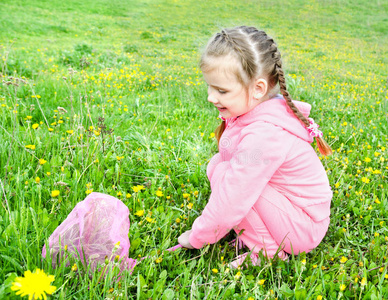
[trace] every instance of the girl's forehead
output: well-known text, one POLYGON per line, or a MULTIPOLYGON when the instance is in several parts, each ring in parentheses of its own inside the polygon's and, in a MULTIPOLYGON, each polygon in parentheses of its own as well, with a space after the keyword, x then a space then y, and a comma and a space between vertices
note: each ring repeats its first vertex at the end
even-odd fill
POLYGON ((238 72, 238 61, 233 58, 232 60, 227 57, 223 57, 221 58, 217 58, 213 59, 209 62, 202 68, 202 72, 205 78, 212 79, 226 80, 233 81, 237 81, 236 73, 238 72))

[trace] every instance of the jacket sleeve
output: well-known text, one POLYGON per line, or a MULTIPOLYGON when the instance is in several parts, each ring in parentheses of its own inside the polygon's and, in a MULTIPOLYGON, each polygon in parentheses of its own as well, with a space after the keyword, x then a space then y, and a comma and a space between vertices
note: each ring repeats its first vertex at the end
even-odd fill
POLYGON ((214 167, 209 178, 212 190, 210 198, 201 215, 194 221, 189 241, 194 248, 200 248, 206 244, 211 244, 216 242, 226 235, 229 231, 240 223, 258 199, 267 184, 275 172, 284 161, 286 156, 286 152, 289 148, 281 143, 284 131, 279 128, 274 130, 273 127, 259 131, 261 133, 251 133, 244 136, 240 141, 230 160, 220 162, 214 167))

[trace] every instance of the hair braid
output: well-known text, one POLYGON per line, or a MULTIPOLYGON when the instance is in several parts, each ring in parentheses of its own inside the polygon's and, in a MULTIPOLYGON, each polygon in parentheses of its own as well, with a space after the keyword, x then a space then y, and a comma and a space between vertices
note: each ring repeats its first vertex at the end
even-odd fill
MULTIPOLYGON (((287 89, 285 77, 283 72, 281 59, 279 51, 277 51, 278 55, 279 56, 275 55, 277 59, 275 62, 275 72, 277 73, 279 85, 280 87, 280 91, 286 101, 287 104, 294 114, 306 127, 310 127, 310 122, 299 110, 294 104, 287 89)), ((330 147, 322 137, 316 137, 317 146, 318 146, 320 153, 326 156, 332 154, 332 151, 330 147)))

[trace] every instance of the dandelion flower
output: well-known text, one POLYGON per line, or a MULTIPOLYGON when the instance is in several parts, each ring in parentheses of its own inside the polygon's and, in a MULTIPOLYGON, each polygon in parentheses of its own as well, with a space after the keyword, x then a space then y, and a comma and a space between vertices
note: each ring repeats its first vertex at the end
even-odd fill
POLYGON ((59 190, 53 190, 51 193, 51 197, 55 198, 55 197, 59 196, 60 192, 59 190))
POLYGON ((156 190, 156 196, 161 197, 163 196, 163 192, 158 190, 157 192, 156 190))
POLYGON ((216 274, 218 273, 218 269, 214 268, 213 267, 212 271, 215 275, 216 274))
POLYGON ((259 286, 260 285, 264 285, 264 284, 266 280, 264 279, 262 279, 258 281, 259 286))
POLYGON ((40 125, 36 123, 32 125, 33 130, 34 129, 37 129, 39 126, 40 125))
POLYGON ((366 177, 362 177, 362 182, 367 183, 371 182, 369 181, 371 180, 366 177))
POLYGON ((36 176, 35 181, 38 185, 40 183, 40 179, 41 178, 37 177, 36 176))
POLYGON ((48 275, 42 270, 36 269, 33 274, 30 270, 24 271, 24 277, 17 277, 12 284, 11 290, 16 292, 16 295, 20 295, 22 297, 28 295, 30 300, 35 299, 47 299, 46 294, 50 294, 55 293, 56 287, 51 285, 55 278, 53 275, 48 275))
POLYGON ((348 259, 346 257, 342 256, 342 259, 341 257, 340 261, 342 264, 346 263, 348 259))
POLYGON ((46 163, 47 161, 45 159, 41 158, 40 160, 39 158, 39 164, 42 165, 46 163))
POLYGON ((346 285, 345 284, 341 284, 340 287, 340 291, 344 291, 346 287, 346 285))
POLYGON ((367 280, 364 276, 361 281, 361 286, 363 287, 367 284, 367 280))
POLYGON ((139 210, 134 214, 137 216, 142 217, 144 214, 144 210, 139 210))
POLYGON ((140 191, 144 189, 144 186, 142 185, 136 185, 138 186, 133 186, 132 189, 135 193, 140 191))

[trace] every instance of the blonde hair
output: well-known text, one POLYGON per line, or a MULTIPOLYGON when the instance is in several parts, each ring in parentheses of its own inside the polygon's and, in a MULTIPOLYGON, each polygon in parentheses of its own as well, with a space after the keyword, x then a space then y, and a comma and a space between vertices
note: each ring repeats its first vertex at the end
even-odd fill
MULTIPOLYGON (((200 68, 205 72, 210 70, 215 66, 211 62, 216 58, 227 56, 235 57, 240 64, 236 66, 231 70, 241 84, 246 87, 255 79, 259 77, 265 78, 268 82, 270 92, 279 84, 280 92, 283 96, 287 104, 294 114, 306 127, 310 126, 310 122, 299 110, 294 104, 287 89, 285 77, 282 65, 281 55, 276 44, 272 38, 267 35, 264 31, 260 31, 254 27, 240 26, 235 28, 224 29, 220 32, 215 34, 209 41, 202 55, 200 62, 200 68)), ((333 152, 330 147, 322 137, 316 137, 318 147, 321 154, 325 155, 329 155, 333 152)), ((225 129, 225 123, 223 120, 216 130, 216 135, 218 142, 222 134, 225 129)))

